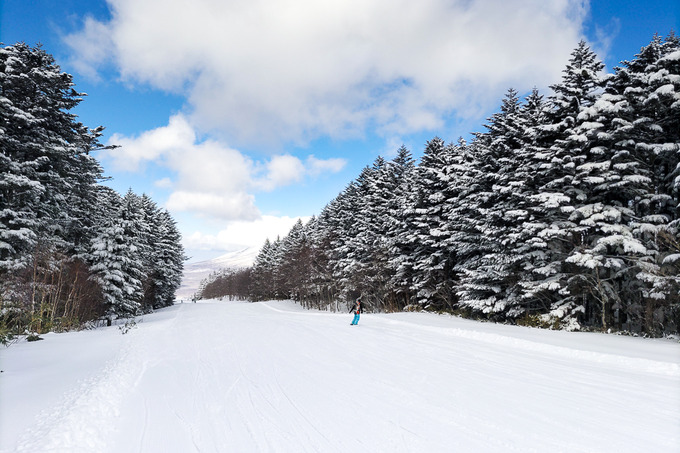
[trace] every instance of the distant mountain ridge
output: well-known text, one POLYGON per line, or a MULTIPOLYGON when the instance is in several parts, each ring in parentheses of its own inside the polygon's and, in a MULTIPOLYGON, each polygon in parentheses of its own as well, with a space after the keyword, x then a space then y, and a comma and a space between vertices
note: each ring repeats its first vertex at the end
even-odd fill
POLYGON ((184 269, 182 283, 176 294, 177 301, 191 299, 194 294, 198 291, 201 281, 210 275, 211 273, 225 269, 240 269, 252 266, 259 252, 259 247, 251 247, 227 253, 216 258, 189 264, 185 264, 184 269))

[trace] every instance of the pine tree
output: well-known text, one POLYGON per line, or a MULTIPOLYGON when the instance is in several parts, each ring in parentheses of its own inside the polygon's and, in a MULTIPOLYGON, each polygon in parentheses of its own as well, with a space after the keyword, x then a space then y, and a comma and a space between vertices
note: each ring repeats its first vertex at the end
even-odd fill
POLYGON ((74 90, 71 75, 62 72, 51 56, 38 47, 32 48, 23 43, 0 48, 0 187, 0 271, 17 270, 27 265, 32 250, 40 239, 46 246, 68 249, 69 229, 74 222, 70 202, 74 190, 87 187, 101 176, 101 168, 86 154, 98 145, 97 139, 100 129, 91 131, 81 124, 70 111, 80 103, 83 95, 74 90))
POLYGON ((577 326, 578 319, 585 310, 582 293, 574 290, 574 282, 569 264, 565 261, 575 247, 580 246, 582 229, 570 218, 577 208, 587 202, 588 196, 576 175, 578 166, 588 161, 581 142, 572 139, 579 124, 578 116, 583 109, 593 105, 603 84, 600 73, 604 66, 582 40, 573 52, 562 78, 562 83, 551 86, 554 93, 549 99, 545 113, 545 123, 537 127, 534 162, 528 164, 537 170, 530 183, 537 188, 530 210, 537 237, 532 246, 538 252, 534 256, 533 274, 531 280, 524 282, 524 297, 530 300, 540 300, 550 308, 550 315, 573 327, 577 326))
POLYGON ((308 276, 305 264, 308 259, 308 245, 306 235, 302 221, 299 218, 287 235, 281 241, 281 252, 280 264, 278 268, 281 284, 281 292, 284 297, 299 301, 305 299, 306 301, 306 288, 308 280, 308 276))
POLYGON ((352 277, 356 264, 356 242, 350 239, 358 234, 359 210, 363 201, 358 182, 355 180, 350 183, 329 206, 332 211, 332 222, 328 225, 333 232, 330 241, 330 255, 333 277, 338 287, 338 297, 342 300, 350 300, 359 295, 361 289, 357 287, 357 283, 352 277))
POLYGON ((519 126, 522 130, 521 135, 521 144, 515 151, 516 163, 512 182, 514 202, 510 212, 511 221, 506 234, 505 245, 506 253, 514 258, 510 269, 505 271, 515 275, 513 284, 507 292, 511 300, 507 314, 512 318, 544 311, 543 301, 530 297, 526 297, 525 287, 535 269, 536 260, 540 262, 543 255, 543 248, 534 246, 543 242, 539 234, 543 225, 538 222, 532 209, 534 205, 533 199, 539 192, 535 177, 540 171, 543 162, 536 162, 536 157, 540 151, 537 148, 538 127, 544 123, 545 102, 542 96, 535 87, 526 99, 519 113, 519 126))
POLYGON ((667 316, 668 308, 677 302, 677 286, 660 272, 663 258, 673 252, 673 241, 663 240, 677 235, 677 228, 672 222, 677 219, 677 206, 668 177, 678 164, 679 137, 678 122, 668 121, 674 114, 672 106, 676 101, 675 93, 680 91, 678 65, 668 65, 666 56, 677 50, 677 44, 665 47, 660 37, 655 36, 651 43, 642 49, 635 60, 624 62, 609 79, 605 91, 595 104, 583 110, 579 117, 583 121, 570 139, 580 141, 588 154, 588 161, 577 168, 578 176, 588 191, 588 203, 576 211, 573 216, 583 228, 583 245, 566 260, 587 269, 581 272, 582 284, 599 304, 597 308, 601 325, 606 329, 614 323, 620 328, 623 320, 637 322, 645 312, 647 320, 646 331, 654 330, 652 318, 662 319, 667 316))
POLYGON ((273 278, 273 267, 272 246, 270 240, 266 239, 255 260, 252 270, 252 286, 251 293, 255 301, 262 300, 273 298, 273 289, 274 285, 273 278))
POLYGON ((101 287, 105 298, 106 314, 109 319, 117 317, 130 317, 138 314, 141 307, 142 289, 142 266, 129 217, 125 218, 123 201, 117 194, 102 190, 100 204, 108 206, 110 216, 99 225, 87 255, 88 263, 94 279, 101 287))
MULTIPOLYGON (((399 188, 404 168, 399 166, 394 162, 385 161, 382 157, 378 157, 371 168, 364 171, 358 180, 360 193, 362 197, 357 226, 357 234, 349 239, 355 251, 355 263, 353 280, 357 282, 357 287, 366 302, 372 304, 381 309, 388 306, 393 308, 397 306, 394 294, 390 287, 390 270, 389 263, 391 243, 390 233, 392 212, 398 209, 396 198, 399 194, 399 188)), ((403 154, 401 159, 408 159, 403 154)), ((408 165, 406 161, 402 165, 408 165)))
POLYGON ((289 293, 287 290, 286 276, 283 272, 283 241, 279 236, 275 241, 271 243, 270 255, 272 270, 272 298, 281 300, 289 298, 289 293))
POLYGON ((176 291, 180 287, 182 280, 184 264, 187 258, 181 241, 182 237, 175 220, 167 210, 162 209, 159 214, 159 219, 160 229, 163 233, 158 244, 157 257, 158 262, 157 273, 162 283, 158 292, 157 302, 154 308, 159 308, 158 305, 163 306, 169 306, 174 303, 176 291))
POLYGON ((332 246, 333 241, 337 234, 332 226, 334 221, 333 212, 333 201, 324 207, 319 216, 310 222, 308 235, 310 240, 311 248, 311 253, 309 265, 312 283, 317 291, 317 299, 319 306, 324 305, 328 305, 337 300, 336 295, 339 290, 337 282, 333 275, 332 246))
POLYGON ((416 186, 416 165, 410 151, 403 144, 399 149, 395 158, 391 163, 392 197, 388 198, 387 211, 388 218, 386 234, 388 253, 386 266, 389 280, 389 289, 393 294, 395 308, 402 308, 412 303, 413 267, 413 252, 415 248, 414 239, 410 232, 414 213, 412 199, 412 195, 416 186))
POLYGON ((166 210, 161 209, 146 195, 141 195, 141 201, 144 223, 148 226, 143 229, 144 233, 140 238, 144 240, 146 253, 142 254, 145 278, 143 282, 143 306, 145 310, 162 308, 174 304, 175 292, 181 283, 183 264, 185 258, 180 235, 174 220, 166 210))
POLYGON ((416 301, 419 305, 442 309, 451 309, 454 301, 451 285, 450 275, 453 264, 452 259, 453 252, 449 245, 450 232, 443 211, 444 204, 450 197, 450 182, 447 170, 451 161, 451 147, 446 145, 442 139, 436 137, 428 142, 417 170, 417 185, 411 208, 414 215, 411 221, 414 228, 412 232, 415 247, 413 253, 413 282, 412 287, 416 301))
POLYGON ((514 316, 520 311, 518 298, 515 292, 519 257, 512 248, 516 226, 526 220, 528 212, 519 208, 522 201, 520 193, 525 185, 524 165, 519 159, 521 149, 524 145, 523 136, 525 132, 519 100, 516 90, 510 89, 503 100, 500 112, 492 116, 486 126, 488 132, 477 135, 475 143, 480 175, 476 191, 469 196, 469 201, 478 209, 479 215, 470 219, 479 233, 478 243, 480 247, 476 258, 459 263, 460 281, 457 291, 461 298, 460 303, 477 311, 496 316, 503 316, 511 309, 514 316))
POLYGON ((457 144, 451 148, 451 158, 447 170, 449 185, 449 194, 443 201, 443 208, 444 225, 449 229, 445 243, 454 254, 452 274, 450 278, 455 296, 456 306, 466 309, 474 308, 467 301, 477 304, 478 299, 474 297, 468 298, 466 291, 474 289, 466 286, 466 277, 472 277, 469 272, 474 270, 476 264, 485 253, 487 245, 483 241, 483 233, 479 223, 483 221, 479 194, 483 192, 483 184, 485 180, 476 144, 468 144, 464 139, 460 138, 457 144))

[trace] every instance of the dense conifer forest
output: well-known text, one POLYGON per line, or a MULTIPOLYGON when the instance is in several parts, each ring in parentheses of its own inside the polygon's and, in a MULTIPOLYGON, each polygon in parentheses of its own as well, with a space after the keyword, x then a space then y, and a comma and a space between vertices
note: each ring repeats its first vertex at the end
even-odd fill
POLYGON ((680 41, 673 32, 665 38, 656 35, 631 61, 624 61, 610 74, 603 74, 604 65, 583 41, 574 49, 559 81, 547 96, 534 90, 521 100, 518 91, 509 89, 499 108, 472 140, 447 143, 437 136, 428 142, 418 164, 404 146, 391 161, 379 157, 308 223, 298 222, 285 237, 264 243, 253 268, 216 274, 203 283, 201 296, 259 300, 291 298, 309 307, 327 307, 361 296, 372 311, 422 309, 456 313, 474 318, 555 328, 628 331, 653 336, 679 332, 680 315, 680 41))
POLYGON ((124 197, 100 183, 104 180, 103 169, 91 153, 103 147, 99 140, 104 127, 90 129, 80 123, 71 111, 83 100, 84 94, 75 90, 72 76, 62 71, 51 56, 41 48, 19 44, 0 47, 0 340, 6 344, 14 335, 77 328, 90 321, 132 316, 174 303, 175 290, 179 287, 185 257, 174 218, 147 196, 128 192, 124 197))

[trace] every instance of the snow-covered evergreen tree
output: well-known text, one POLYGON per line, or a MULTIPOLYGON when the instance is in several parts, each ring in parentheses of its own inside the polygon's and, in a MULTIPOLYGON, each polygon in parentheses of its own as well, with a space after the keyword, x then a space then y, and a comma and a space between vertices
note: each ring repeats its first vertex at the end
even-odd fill
POLYGON ((0 48, 0 190, 0 271, 19 269, 27 264, 37 240, 62 250, 68 249, 69 228, 79 220, 72 218, 72 196, 74 192, 88 187, 101 176, 101 168, 86 154, 97 145, 98 131, 91 131, 77 121, 75 115, 69 112, 81 102, 83 95, 74 90, 72 77, 60 70, 53 58, 39 47, 32 48, 22 42, 15 45, 0 48))
POLYGON ((451 158, 446 171, 448 182, 448 195, 443 201, 443 210, 444 226, 447 230, 445 243, 454 255, 452 273, 449 277, 452 281, 453 291, 455 295, 456 306, 465 309, 474 308, 467 302, 473 302, 477 305, 478 298, 474 297, 467 298, 463 292, 474 289, 466 284, 466 278, 472 278, 471 271, 487 249, 487 245, 483 241, 483 232, 480 228, 480 224, 483 220, 481 210, 479 194, 483 192, 483 184, 485 179, 479 159, 480 155, 475 143, 469 144, 461 138, 456 145, 451 147, 451 158))
POLYGON ((338 286, 338 298, 346 300, 351 299, 357 296, 360 290, 357 286, 357 282, 351 278, 357 265, 357 257, 356 242, 350 239, 358 234, 358 224, 360 206, 363 201, 358 181, 352 181, 343 191, 329 206, 332 213, 332 221, 328 225, 332 232, 330 243, 330 253, 333 276, 338 286))
POLYGON ((273 298, 273 269, 272 246, 270 240, 266 239, 255 260, 252 271, 253 286, 251 290, 251 294, 255 300, 264 300, 268 298, 273 298))
POLYGON ((468 196, 467 203, 473 204, 479 215, 466 219, 474 224, 479 236, 479 249, 475 257, 459 263, 460 281, 457 290, 462 305, 489 315, 500 313, 503 317, 510 312, 512 316, 521 312, 520 301, 516 293, 516 284, 519 273, 518 265, 520 258, 513 246, 516 239, 517 227, 527 219, 528 211, 521 208, 526 196, 523 192, 527 178, 525 165, 520 159, 525 131, 519 99, 515 90, 510 89, 503 100, 500 112, 492 116, 487 125, 488 132, 477 135, 474 145, 477 154, 480 176, 475 191, 468 196))
POLYGON ((451 159, 451 147, 446 145, 442 139, 435 137, 427 143, 424 153, 417 169, 417 184, 414 198, 412 198, 409 214, 414 213, 410 221, 414 229, 410 233, 413 237, 415 247, 413 251, 413 278, 412 289, 415 294, 416 303, 420 305, 451 309, 454 301, 451 286, 451 276, 453 251, 450 246, 450 232, 448 222, 443 213, 444 203, 451 198, 451 182, 447 173, 451 159))
POLYGON ((357 221, 357 234, 348 238, 353 247, 355 264, 351 278, 365 302, 379 308, 395 305, 394 295, 390 288, 390 268, 389 263, 392 220, 392 213, 396 210, 395 199, 399 194, 400 179, 404 169, 393 162, 389 162, 379 156, 370 169, 366 168, 358 180, 361 197, 357 221))
POLYGON ((572 53, 570 60, 564 71, 561 83, 551 86, 554 93, 549 99, 545 113, 546 123, 537 127, 534 162, 530 162, 531 167, 537 169, 531 181, 537 189, 530 212, 533 217, 537 236, 532 245, 538 253, 535 254, 532 279, 524 283, 525 289, 524 297, 530 300, 540 300, 550 308, 550 315, 573 325, 585 310, 582 293, 574 292, 568 287, 572 273, 566 260, 574 248, 580 246, 582 240, 580 227, 570 217, 578 207, 586 203, 588 196, 576 175, 578 166, 586 162, 588 157, 579 141, 571 140, 580 122, 578 118, 582 109, 592 106, 600 93, 603 81, 600 73, 604 66, 583 40, 572 53))
POLYGON ((144 222, 149 226, 146 230, 146 252, 143 256, 145 278, 143 282, 144 300, 143 306, 146 310, 162 308, 173 304, 175 292, 181 284, 183 265, 185 258, 180 235, 175 222, 167 210, 160 209, 153 200, 146 195, 141 195, 141 205, 144 212, 144 222))
POLYGON ((142 264, 129 216, 125 218, 124 210, 126 209, 122 199, 115 193, 104 191, 99 204, 108 206, 111 214, 98 228, 87 255, 88 263, 93 274, 93 279, 101 285, 105 299, 106 313, 109 318, 134 316, 139 313, 141 307, 142 291, 142 264))
POLYGON ((306 299, 306 292, 309 275, 306 268, 306 262, 308 262, 309 247, 305 229, 301 219, 298 219, 287 235, 282 239, 280 247, 280 264, 278 267, 278 271, 280 282, 280 290, 284 297, 296 300, 306 299))
MULTIPOLYGON (((677 303, 677 286, 661 284, 669 281, 660 270, 664 258, 673 252, 673 241, 664 239, 677 236, 677 204, 669 178, 672 169, 677 168, 680 145, 679 122, 673 123, 673 104, 677 103, 676 93, 680 93, 680 77, 677 62, 674 69, 667 56, 677 51, 677 45, 665 45, 657 35, 631 62, 624 62, 609 79, 604 94, 590 107, 583 109, 579 117, 581 123, 569 140, 581 142, 588 157, 587 162, 577 167, 577 176, 587 190, 589 201, 571 216, 582 228, 583 245, 566 260, 584 268, 577 277, 599 304, 597 308, 602 325, 606 328, 615 323, 620 327, 623 321, 637 322, 643 312, 656 313, 654 318, 667 319, 669 307, 677 303)), ((653 322, 649 321, 646 330, 654 329, 653 322)))
POLYGON ((403 307, 409 305, 413 302, 412 295, 413 278, 415 239, 411 232, 415 213, 414 208, 413 194, 416 187, 416 169, 415 162, 410 151, 403 144, 399 149, 395 158, 391 163, 392 195, 388 200, 387 208, 388 218, 386 234, 387 244, 389 250, 387 268, 388 268, 389 286, 396 307, 403 307))

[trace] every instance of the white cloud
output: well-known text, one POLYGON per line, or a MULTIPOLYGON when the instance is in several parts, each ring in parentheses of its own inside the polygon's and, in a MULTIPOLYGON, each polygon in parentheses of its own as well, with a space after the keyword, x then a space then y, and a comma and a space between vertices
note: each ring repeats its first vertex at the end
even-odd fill
POLYGON ((127 137, 120 134, 113 134, 108 143, 120 145, 117 149, 103 151, 100 156, 116 169, 131 172, 141 172, 149 163, 163 167, 172 174, 155 182, 155 186, 173 190, 166 203, 167 208, 175 212, 187 211, 204 216, 224 220, 255 220, 261 217, 255 203, 254 191, 262 190, 269 191, 302 181, 306 176, 317 176, 323 172, 336 172, 342 169, 342 159, 323 160, 310 156, 304 162, 293 155, 276 155, 263 162, 255 162, 243 153, 215 140, 198 141, 193 127, 183 115, 179 114, 170 118, 168 125, 145 132, 136 137, 127 137))
POLYGON ((77 58, 73 59, 72 63, 77 71, 90 79, 99 80, 98 70, 101 64, 107 62, 110 57, 115 51, 115 45, 111 38, 109 25, 99 22, 91 17, 86 17, 83 22, 83 27, 82 31, 76 34, 62 36, 65 43, 70 47, 74 49, 78 49, 77 58))
POLYGON ((347 163, 346 159, 339 158, 319 159, 312 155, 308 156, 303 163, 300 159, 292 155, 286 154, 271 157, 269 161, 265 163, 261 172, 259 172, 264 174, 254 181, 257 188, 267 191, 271 191, 279 187, 283 187, 300 181, 307 176, 314 178, 324 173, 338 173, 345 167, 347 163))
POLYGON ((81 67, 97 64, 110 55, 124 79, 186 94, 198 124, 222 130, 232 143, 303 141, 320 136, 344 137, 361 134, 370 126, 389 137, 439 127, 448 113, 477 114, 495 104, 510 85, 521 91, 555 82, 580 37, 588 6, 588 0, 420 0, 330 0, 321 2, 310 0, 195 0, 190 3, 177 0, 109 0, 112 20, 101 24, 89 19, 81 31, 67 37, 67 43, 78 53, 81 67), (112 51, 106 55, 92 50, 91 42, 102 42, 104 35, 110 39, 101 46, 112 51))
POLYGON ((175 191, 170 196, 166 204, 167 209, 171 211, 189 211, 216 218, 223 219, 235 219, 254 220, 259 218, 260 214, 254 204, 254 199, 253 195, 240 191, 223 194, 210 193, 195 191, 175 191))
POLYGON ((115 169, 126 171, 138 171, 143 164, 149 161, 154 161, 173 153, 181 153, 195 145, 196 135, 193 129, 182 115, 176 115, 170 118, 168 126, 162 127, 145 132, 137 137, 128 137, 114 133, 109 140, 109 143, 118 145, 121 147, 105 152, 106 157, 110 159, 115 169))
MULTIPOLYGON (((266 239, 273 241, 280 237, 285 237, 299 218, 283 216, 281 217, 264 215, 253 221, 240 221, 230 222, 226 228, 214 234, 207 234, 197 231, 189 235, 185 235, 184 244, 188 250, 232 251, 247 247, 259 247, 263 245, 266 239)), ((309 217, 302 217, 303 222, 309 221, 309 217)))
POLYGON ((302 162, 297 157, 289 155, 274 156, 265 164, 266 168, 266 173, 264 177, 258 181, 258 185, 264 190, 270 191, 276 188, 288 185, 295 182, 299 182, 303 177, 305 173, 305 168, 302 162))
POLYGON ((306 160, 308 171, 309 174, 314 177, 326 172, 335 173, 339 172, 345 167, 347 163, 346 159, 339 158, 321 159, 316 158, 314 155, 310 155, 306 160))
POLYGON ((173 187, 173 184, 171 179, 167 177, 165 177, 154 182, 154 186, 159 188, 168 189, 173 187))
MULTIPOLYGON (((198 142, 195 131, 184 116, 176 115, 170 118, 168 125, 145 132, 136 137, 127 137, 114 133, 108 142, 121 147, 105 152, 102 156, 116 169, 132 172, 142 171, 147 164, 151 163, 165 167, 172 172, 174 181, 172 185, 173 190, 166 204, 171 211, 186 211, 226 220, 258 218, 260 214, 254 203, 254 196, 249 193, 253 163, 240 152, 213 140, 198 142)), ((163 184, 170 183, 170 177, 165 177, 163 184)))

